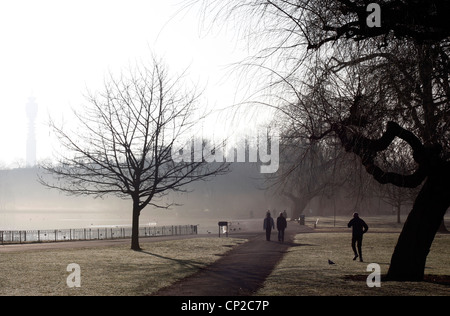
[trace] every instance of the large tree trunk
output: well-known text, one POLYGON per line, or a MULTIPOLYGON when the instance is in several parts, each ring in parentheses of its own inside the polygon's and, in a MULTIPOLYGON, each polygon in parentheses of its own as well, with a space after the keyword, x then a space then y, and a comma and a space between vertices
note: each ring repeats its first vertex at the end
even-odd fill
POLYGON ((140 251, 141 249, 139 243, 139 221, 140 211, 139 200, 133 200, 132 224, 132 234, 131 249, 136 251, 140 251))
POLYGON ((389 271, 387 276, 388 280, 407 281, 422 281, 424 277, 424 272, 426 259, 435 236, 443 220, 445 214, 450 205, 450 169, 448 163, 440 168, 436 166, 433 171, 429 176, 422 189, 417 197, 412 210, 409 215, 404 225, 391 260, 389 271))

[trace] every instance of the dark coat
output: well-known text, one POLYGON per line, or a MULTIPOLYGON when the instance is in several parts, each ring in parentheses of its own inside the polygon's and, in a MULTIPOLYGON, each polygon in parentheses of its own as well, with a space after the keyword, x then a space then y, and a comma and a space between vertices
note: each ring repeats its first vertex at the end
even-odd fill
POLYGON ((365 221, 358 217, 354 217, 348 224, 348 228, 352 227, 352 230, 353 236, 357 236, 359 237, 366 233, 368 229, 368 225, 365 222, 365 221))
POLYGON ((287 221, 286 220, 283 216, 279 216, 277 219, 277 230, 281 230, 286 229, 287 225, 287 221))
POLYGON ((272 230, 270 229, 274 228, 274 221, 272 217, 267 217, 264 219, 263 228, 265 230, 272 230))

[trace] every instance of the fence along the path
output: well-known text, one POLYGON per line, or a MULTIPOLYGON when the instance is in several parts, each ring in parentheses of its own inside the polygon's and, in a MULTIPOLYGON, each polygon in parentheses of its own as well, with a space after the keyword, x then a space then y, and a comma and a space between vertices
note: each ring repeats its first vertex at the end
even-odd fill
MULTIPOLYGON (((51 242, 86 240, 118 239, 125 238, 131 238, 132 232, 131 227, 102 227, 98 228, 74 229, 40 230, 30 230, 8 231, 0 231, 0 238, 1 244, 16 243, 51 242)), ((186 225, 182 226, 139 227, 139 237, 163 236, 182 235, 190 235, 197 234, 197 225, 186 225)))

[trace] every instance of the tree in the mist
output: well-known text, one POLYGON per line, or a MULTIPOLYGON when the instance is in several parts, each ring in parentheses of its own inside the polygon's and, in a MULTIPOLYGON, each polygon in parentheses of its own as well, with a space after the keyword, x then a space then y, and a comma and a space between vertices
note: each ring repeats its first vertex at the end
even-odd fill
MULTIPOLYGON (((389 183, 384 185, 380 184, 373 187, 376 195, 392 207, 396 214, 398 224, 401 224, 401 211, 403 206, 411 206, 419 192, 419 188, 407 188, 393 185, 389 183)), ((411 155, 404 152, 409 150, 408 146, 404 144, 397 144, 394 152, 384 152, 380 155, 387 155, 390 157, 383 157, 383 159, 386 163, 386 168, 393 172, 404 174, 409 174, 414 172, 416 166, 412 163, 411 159, 407 159, 411 155)))
POLYGON ((414 201, 415 195, 413 199, 411 192, 406 188, 388 184, 382 185, 376 188, 377 192, 377 196, 382 199, 386 203, 393 207, 393 211, 396 215, 396 220, 397 224, 401 224, 401 211, 403 206, 411 205, 414 201))
POLYGON ((288 198, 293 204, 293 218, 297 218, 304 212, 306 207, 315 197, 337 200, 339 195, 343 193, 354 200, 354 205, 348 204, 346 209, 350 214, 358 210, 359 204, 367 198, 373 188, 373 180, 365 174, 364 170, 354 157, 342 151, 340 144, 332 140, 325 141, 321 143, 296 137, 297 132, 292 125, 290 129, 286 130, 282 137, 282 143, 280 147, 280 166, 278 172, 266 176, 266 189, 272 190, 277 194, 288 198))
POLYGON ((448 22, 449 0, 377 1, 373 7, 371 0, 301 0, 295 1, 273 0, 255 0, 250 1, 225 1, 214 5, 229 18, 233 12, 244 12, 251 27, 251 34, 260 34, 262 48, 254 60, 263 69, 269 69, 273 79, 269 84, 272 93, 278 96, 277 104, 272 104, 295 119, 298 137, 320 142, 332 139, 340 141, 346 151, 355 154, 370 175, 378 182, 406 188, 415 188, 423 185, 408 216, 394 251, 387 277, 394 280, 422 280, 427 256, 436 233, 450 204, 450 44, 450 28, 448 22), (408 158, 416 166, 408 175, 385 169, 386 163, 381 156, 382 152, 395 151, 396 146, 409 146, 411 154, 408 158))
POLYGON ((289 199, 293 205, 291 218, 299 218, 303 213, 306 207, 315 197, 322 196, 330 198, 337 192, 336 188, 341 188, 346 182, 347 176, 343 175, 343 170, 345 170, 343 154, 336 150, 332 147, 317 143, 313 145, 304 142, 299 144, 285 134, 281 136, 283 143, 280 150, 280 166, 278 172, 266 176, 267 184, 265 185, 276 193, 289 199))
MULTIPOLYGON (((72 195, 90 195, 96 197, 111 195, 132 200, 132 235, 131 248, 139 251, 139 217, 143 209, 147 206, 166 208, 170 206, 161 199, 171 191, 182 191, 187 184, 226 172, 226 164, 206 164, 203 159, 186 159, 181 162, 175 162, 172 156, 176 142, 183 141, 194 133, 193 128, 200 117, 195 115, 199 96, 194 90, 186 88, 183 84, 183 76, 171 78, 166 69, 160 62, 154 60, 150 66, 141 66, 116 79, 111 75, 102 92, 90 95, 86 106, 76 113, 77 129, 71 132, 53 123, 52 127, 61 144, 62 149, 58 155, 58 161, 40 166, 53 177, 41 176, 41 182, 48 187, 57 189, 72 195)), ((186 157, 191 158, 191 148, 182 148, 186 157)))

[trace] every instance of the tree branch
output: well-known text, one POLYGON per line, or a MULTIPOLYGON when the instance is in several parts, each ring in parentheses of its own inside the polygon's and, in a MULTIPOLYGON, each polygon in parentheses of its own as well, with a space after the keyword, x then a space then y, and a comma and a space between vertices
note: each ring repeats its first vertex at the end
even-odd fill
POLYGON ((430 162, 437 153, 426 149, 418 138, 412 133, 394 122, 388 122, 386 131, 379 139, 369 139, 353 131, 351 127, 335 124, 332 128, 338 136, 347 152, 352 152, 359 156, 368 173, 372 175, 375 180, 383 184, 390 183, 397 186, 413 188, 419 186, 424 180, 428 174, 429 166, 430 162), (409 175, 405 175, 389 172, 385 172, 375 164, 374 160, 378 152, 386 150, 396 137, 402 139, 410 145, 413 151, 413 157, 419 166, 413 174, 409 175))

